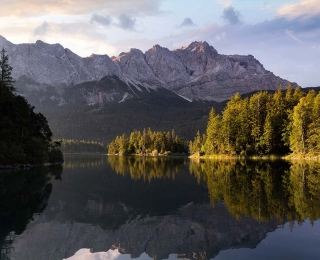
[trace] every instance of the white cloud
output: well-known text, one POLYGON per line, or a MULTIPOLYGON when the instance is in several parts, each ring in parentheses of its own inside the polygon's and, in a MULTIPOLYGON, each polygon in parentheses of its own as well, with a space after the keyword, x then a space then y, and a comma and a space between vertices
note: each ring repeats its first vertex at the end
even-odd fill
POLYGON ((280 15, 285 16, 292 18, 293 18, 306 15, 307 16, 311 16, 316 14, 320 14, 320 4, 319 0, 300 0, 300 2, 298 3, 286 5, 278 9, 277 13, 280 15))
MULTIPOLYGON (((115 250, 109 250, 106 252, 100 252, 92 253, 91 254, 90 249, 79 249, 75 254, 75 255, 68 258, 62 259, 65 260, 107 260, 105 259, 111 260, 115 260, 121 256, 122 256, 117 249, 115 250)), ((130 257, 125 257, 128 258, 130 257)))
POLYGON ((232 1, 224 0, 217 0, 216 2, 221 5, 225 7, 226 8, 231 6, 232 5, 232 1))
POLYGON ((108 13, 115 15, 119 15, 122 13, 128 13, 135 16, 144 15, 155 15, 161 13, 159 7, 162 0, 116 0, 118 1, 110 0, 94 0, 90 1, 86 0, 79 0, 57 1, 52 0, 48 1, 40 0, 5 0, 1 1, 0 16, 5 17, 11 16, 16 17, 37 17, 49 14, 62 14, 73 15, 90 14, 104 10, 108 11, 108 13))

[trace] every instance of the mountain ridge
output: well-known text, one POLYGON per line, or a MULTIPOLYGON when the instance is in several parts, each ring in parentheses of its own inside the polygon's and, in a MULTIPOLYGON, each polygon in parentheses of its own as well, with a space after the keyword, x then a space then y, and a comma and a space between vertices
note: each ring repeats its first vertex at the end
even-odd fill
MULTIPOLYGON (((70 86, 89 81, 99 80, 106 76, 116 76, 128 85, 134 86, 139 91, 143 88, 155 89, 160 87, 165 88, 179 95, 192 100, 223 101, 238 92, 242 94, 258 90, 275 90, 281 85, 285 86, 290 82, 280 78, 264 68, 262 64, 251 55, 222 55, 205 41, 193 42, 186 46, 171 51, 167 48, 155 45, 144 53, 140 50, 132 48, 127 52, 120 53, 117 57, 113 56, 92 54, 91 56, 83 58, 74 53, 60 44, 48 44, 40 40, 30 44, 14 44, 0 36, 0 47, 7 50, 13 70, 12 74, 16 81, 24 76, 38 83, 60 88, 70 86)), ((294 88, 297 83, 293 83, 294 88)))

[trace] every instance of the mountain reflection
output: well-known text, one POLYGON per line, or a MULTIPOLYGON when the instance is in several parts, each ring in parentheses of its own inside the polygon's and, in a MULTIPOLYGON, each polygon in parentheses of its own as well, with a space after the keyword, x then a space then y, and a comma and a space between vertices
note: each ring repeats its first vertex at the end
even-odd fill
MULTIPOLYGON (((8 227, 2 236, 2 240, 13 231, 18 235, 11 243, 13 250, 10 255, 10 260, 21 259, 45 260, 64 259, 81 259, 79 254, 84 253, 90 259, 116 254, 118 259, 125 254, 127 258, 150 257, 156 259, 176 258, 195 259, 208 259, 216 257, 222 250, 241 248, 256 248, 266 238, 268 233, 278 230, 279 225, 300 224, 307 218, 312 224, 320 217, 320 164, 316 162, 306 163, 301 162, 269 161, 205 160, 193 161, 186 158, 95 156, 85 158, 81 156, 67 156, 62 178, 61 173, 54 175, 62 181, 50 181, 51 175, 38 175, 39 181, 25 191, 40 198, 35 200, 34 207, 24 219, 20 229, 13 225, 8 227)), ((19 216, 18 208, 23 206, 16 200, 6 204, 12 204, 11 217, 19 216)), ((17 180, 15 186, 19 187, 17 180)))

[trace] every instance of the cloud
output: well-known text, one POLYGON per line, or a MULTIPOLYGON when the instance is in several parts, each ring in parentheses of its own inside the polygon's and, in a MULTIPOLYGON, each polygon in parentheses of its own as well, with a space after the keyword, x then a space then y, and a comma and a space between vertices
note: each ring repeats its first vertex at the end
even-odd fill
POLYGON ((36 28, 35 27, 34 34, 36 36, 42 36, 46 34, 49 27, 49 26, 48 22, 44 21, 41 25, 36 28))
MULTIPOLYGON (((40 39, 45 42, 52 44, 59 43, 66 48, 68 48, 73 52, 79 54, 84 57, 91 55, 92 53, 101 54, 111 54, 113 55, 118 54, 116 47, 109 42, 110 40, 103 31, 100 30, 101 28, 96 27, 84 20, 82 21, 73 22, 65 23, 58 23, 48 22, 48 29, 45 34, 41 35, 36 35, 34 32, 30 33, 26 28, 24 24, 15 27, 11 27, 10 30, 14 30, 16 36, 18 34, 23 38, 25 42, 34 43, 35 41, 40 39)), ((11 37, 7 39, 11 41, 16 39, 11 37)), ((32 24, 27 24, 28 27, 35 26, 32 24)), ((2 33, 3 29, 0 28, 2 33)), ((7 33, 6 29, 4 32, 7 33)))
POLYGON ((240 24, 240 13, 234 9, 235 8, 231 6, 224 8, 222 18, 228 23, 232 25, 240 24))
POLYGON ((259 9, 262 10, 271 10, 275 8, 271 5, 264 5, 264 6, 259 9))
POLYGON ((221 0, 217 0, 216 2, 221 5, 225 7, 226 8, 231 6, 232 5, 232 1, 221 0))
POLYGON ((134 26, 135 28, 136 19, 131 18, 131 17, 124 13, 122 13, 119 17, 119 24, 118 26, 123 29, 126 30, 135 30, 135 29, 134 26))
POLYGON ((112 20, 111 17, 107 16, 103 16, 96 13, 94 13, 91 17, 91 23, 97 23, 104 26, 108 27, 110 25, 112 20))
POLYGON ((180 26, 182 27, 186 27, 195 26, 195 25, 191 18, 188 17, 184 19, 180 26))
POLYGON ((84 0, 52 1, 54 0, 47 1, 41 0, 6 0, 1 2, 0 17, 7 17, 11 16, 16 17, 39 17, 47 14, 66 15, 73 15, 90 14, 96 12, 100 12, 104 9, 108 14, 119 15, 122 13, 129 13, 134 16, 157 15, 161 13, 160 9, 160 5, 163 0, 116 0, 118 1, 110 0, 91 0, 93 1, 84 0))
POLYGON ((298 3, 286 5, 277 10, 278 15, 285 16, 292 18, 295 18, 301 16, 312 16, 316 14, 320 14, 320 5, 319 0, 300 0, 300 2, 298 3))

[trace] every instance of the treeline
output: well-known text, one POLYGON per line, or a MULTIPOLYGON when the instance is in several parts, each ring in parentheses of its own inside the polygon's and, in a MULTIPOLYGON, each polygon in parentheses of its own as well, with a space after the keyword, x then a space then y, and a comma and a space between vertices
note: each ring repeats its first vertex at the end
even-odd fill
POLYGON ((74 140, 62 139, 61 150, 65 153, 106 153, 107 151, 106 145, 104 143, 95 141, 78 140, 74 140))
POLYGON ((149 128, 148 130, 144 129, 143 131, 132 131, 128 139, 125 134, 118 136, 109 144, 108 153, 111 154, 150 154, 155 155, 162 154, 167 155, 171 153, 187 153, 188 151, 185 139, 179 137, 175 134, 174 130, 166 132, 164 131, 153 131, 149 128))
POLYGON ((34 108, 28 103, 24 97, 14 94, 13 80, 11 76, 12 67, 8 63, 8 57, 5 50, 0 51, 0 165, 19 164, 23 164, 27 163, 34 164, 41 164, 45 162, 58 162, 63 160, 61 151, 59 149, 59 143, 51 142, 52 133, 48 125, 46 118, 40 113, 35 113, 34 108))
POLYGON ((291 85, 288 85, 287 90, 283 91, 281 87, 274 94, 270 94, 266 91, 261 91, 253 95, 249 98, 241 98, 240 94, 235 94, 229 101, 226 106, 221 115, 216 114, 213 108, 210 112, 206 132, 202 136, 199 131, 194 139, 189 144, 189 149, 191 154, 199 154, 212 155, 216 154, 239 155, 284 155, 291 152, 298 155, 318 155, 320 151, 320 96, 313 89, 307 94, 302 92, 300 88, 292 89, 291 85))

